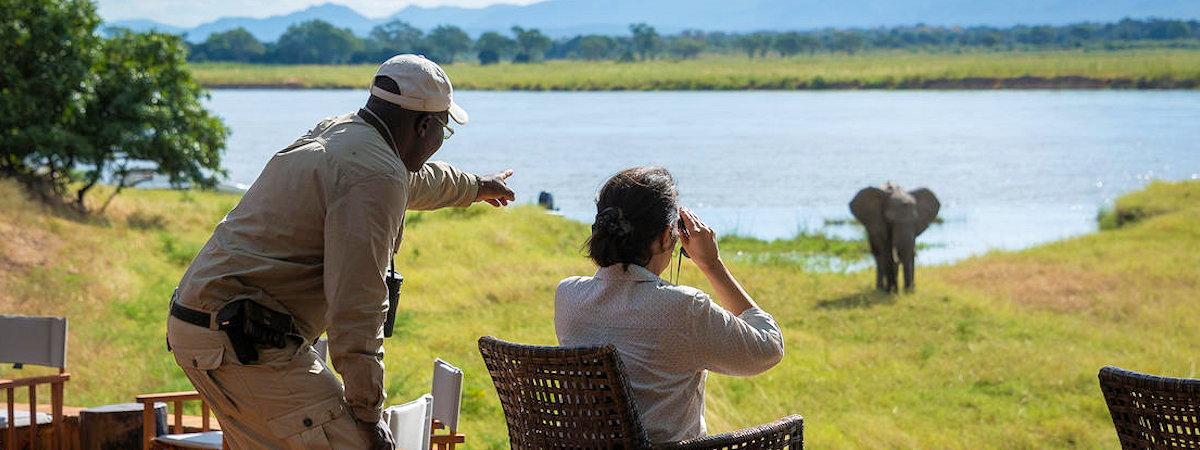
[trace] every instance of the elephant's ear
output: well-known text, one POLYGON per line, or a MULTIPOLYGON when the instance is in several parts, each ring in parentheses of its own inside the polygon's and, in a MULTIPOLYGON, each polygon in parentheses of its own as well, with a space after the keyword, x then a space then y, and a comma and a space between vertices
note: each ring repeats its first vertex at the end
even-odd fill
POLYGON ((876 187, 868 187, 859 191, 849 204, 849 208, 855 218, 870 229, 872 227, 879 227, 885 225, 884 207, 888 194, 884 191, 876 187))
POLYGON ((936 218, 940 209, 940 202, 930 189, 921 188, 908 192, 916 200, 917 220, 916 234, 919 235, 925 231, 928 227, 936 218))

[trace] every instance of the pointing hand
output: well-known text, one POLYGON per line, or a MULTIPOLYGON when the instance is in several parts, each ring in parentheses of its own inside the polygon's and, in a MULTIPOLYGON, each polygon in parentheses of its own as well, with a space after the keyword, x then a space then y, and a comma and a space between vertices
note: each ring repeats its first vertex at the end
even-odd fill
POLYGON ((496 207, 506 206, 510 202, 515 201, 515 193, 507 186, 506 180, 514 174, 513 169, 508 169, 492 175, 480 177, 480 183, 477 196, 476 201, 484 201, 496 207))

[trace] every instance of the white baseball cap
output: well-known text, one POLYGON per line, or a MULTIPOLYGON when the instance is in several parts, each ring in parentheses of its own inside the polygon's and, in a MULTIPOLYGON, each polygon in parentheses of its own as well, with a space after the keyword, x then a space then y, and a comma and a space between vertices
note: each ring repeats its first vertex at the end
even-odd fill
POLYGON ((459 124, 465 125, 469 118, 468 114, 452 100, 453 89, 449 78, 437 64, 420 55, 408 54, 401 54, 388 59, 377 70, 376 77, 383 76, 393 79, 399 88, 399 94, 391 92, 373 85, 369 91, 372 95, 408 110, 428 112, 438 112, 447 111, 452 119, 459 124))

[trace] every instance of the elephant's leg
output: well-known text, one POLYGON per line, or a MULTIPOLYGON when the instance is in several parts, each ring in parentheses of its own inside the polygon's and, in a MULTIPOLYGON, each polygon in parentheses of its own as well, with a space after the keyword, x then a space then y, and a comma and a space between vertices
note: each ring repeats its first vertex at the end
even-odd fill
POLYGON ((891 261, 886 251, 882 251, 875 255, 876 261, 876 289, 883 292, 887 292, 890 288, 889 279, 890 281, 891 261))
POLYGON ((889 292, 898 292, 898 271, 899 269, 898 262, 895 256, 894 250, 888 252, 888 262, 889 266, 888 273, 888 281, 887 281, 889 292))
POLYGON ((904 286, 906 291, 912 291, 915 287, 915 236, 903 233, 895 233, 892 237, 895 248, 898 261, 903 265, 904 275, 904 286))
POLYGON ((889 224, 888 234, 886 238, 884 256, 884 263, 886 267, 885 274, 885 287, 884 291, 889 292, 897 292, 897 268, 894 250, 894 245, 892 237, 892 228, 889 224))
POLYGON ((888 287, 886 281, 889 275, 891 256, 887 241, 887 234, 883 231, 873 233, 869 233, 868 239, 875 262, 876 273, 876 289, 880 291, 887 291, 888 287))

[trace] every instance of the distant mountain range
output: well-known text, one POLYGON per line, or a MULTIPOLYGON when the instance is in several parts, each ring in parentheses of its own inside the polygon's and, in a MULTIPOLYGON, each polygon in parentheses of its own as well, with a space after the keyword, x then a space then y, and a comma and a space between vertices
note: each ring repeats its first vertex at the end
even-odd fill
POLYGON ((202 41, 210 34, 243 26, 262 41, 274 41, 292 24, 314 19, 324 20, 364 36, 376 25, 395 19, 403 20, 425 30, 443 24, 457 25, 473 35, 488 31, 504 31, 515 25, 538 28, 554 37, 591 33, 626 34, 630 23, 645 22, 665 33, 673 33, 686 29, 737 32, 768 30, 801 30, 831 27, 872 27, 916 24, 1009 26, 1019 24, 1061 24, 1086 21, 1110 22, 1126 17, 1193 19, 1200 18, 1200 0, 548 0, 528 5, 495 5, 483 8, 409 6, 386 18, 368 18, 345 6, 327 3, 288 14, 263 18, 233 17, 223 18, 191 28, 181 28, 142 19, 116 21, 109 24, 139 31, 151 29, 175 33, 185 33, 190 41, 202 41))

